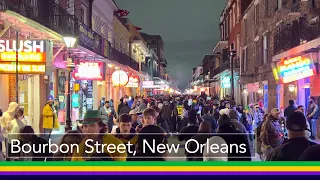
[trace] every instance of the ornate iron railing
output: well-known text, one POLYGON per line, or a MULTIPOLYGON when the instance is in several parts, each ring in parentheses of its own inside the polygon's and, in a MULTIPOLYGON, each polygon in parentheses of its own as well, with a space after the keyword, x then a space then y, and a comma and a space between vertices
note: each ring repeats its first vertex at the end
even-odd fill
POLYGON ((278 54, 282 52, 290 49, 300 45, 304 43, 315 39, 320 37, 320 22, 319 20, 311 21, 313 22, 308 22, 305 17, 301 17, 297 20, 293 21, 291 25, 286 25, 278 32, 274 35, 274 54, 278 54))
POLYGON ((63 8, 51 0, 0 0, 0 10, 3 11, 10 10, 19 14, 25 17, 35 21, 55 31, 60 34, 65 35, 69 35, 76 36, 78 33, 78 25, 79 21, 72 15, 70 14, 63 8))
POLYGON ((114 61, 124 65, 128 66, 137 71, 139 71, 139 63, 137 62, 136 61, 126 54, 119 51, 113 47, 111 47, 111 59, 114 60, 114 61))

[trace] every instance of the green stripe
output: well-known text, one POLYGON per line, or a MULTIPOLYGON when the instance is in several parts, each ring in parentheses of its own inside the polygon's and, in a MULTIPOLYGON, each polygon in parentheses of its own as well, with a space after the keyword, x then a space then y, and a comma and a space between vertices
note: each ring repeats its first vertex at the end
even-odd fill
POLYGON ((320 166, 320 162, 0 162, 0 166, 320 166))

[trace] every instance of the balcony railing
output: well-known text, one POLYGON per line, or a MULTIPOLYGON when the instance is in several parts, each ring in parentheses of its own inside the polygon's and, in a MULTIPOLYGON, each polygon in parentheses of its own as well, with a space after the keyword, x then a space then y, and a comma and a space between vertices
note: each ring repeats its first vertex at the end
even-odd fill
POLYGON ((113 47, 111 49, 111 57, 114 61, 124 65, 128 66, 137 71, 139 71, 139 63, 137 62, 129 56, 126 54, 119 51, 113 47))
POLYGON ((78 33, 78 26, 79 22, 74 16, 70 14, 63 8, 51 0, 0 0, 0 10, 3 11, 10 10, 30 19, 35 21, 53 30, 62 35, 67 36, 76 36, 78 33))
POLYGON ((274 35, 274 54, 278 54, 300 45, 304 43, 315 39, 320 37, 320 21, 318 20, 311 23, 308 23, 305 17, 302 17, 297 20, 293 21, 293 23, 289 25, 285 25, 279 32, 274 35))
POLYGON ((219 67, 215 68, 210 71, 210 79, 212 79, 215 75, 219 74, 224 71, 228 69, 230 69, 230 61, 226 61, 222 63, 222 65, 221 63, 219 67))

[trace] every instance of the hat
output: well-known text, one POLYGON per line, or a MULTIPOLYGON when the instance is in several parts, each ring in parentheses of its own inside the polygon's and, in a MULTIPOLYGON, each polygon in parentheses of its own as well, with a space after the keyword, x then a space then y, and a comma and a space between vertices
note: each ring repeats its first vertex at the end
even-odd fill
POLYGON ((134 110, 130 110, 129 115, 133 115, 137 114, 137 111, 133 109, 134 110))
POLYGON ((278 114, 279 113, 280 115, 280 110, 278 108, 274 108, 271 110, 271 114, 278 114))
POLYGON ((101 112, 100 114, 99 110, 88 110, 85 115, 84 118, 83 124, 89 125, 87 124, 93 124, 101 121, 101 112))
POLYGON ((306 130, 311 131, 308 128, 307 122, 306 118, 303 113, 299 112, 295 112, 291 114, 288 118, 286 122, 286 125, 287 129, 291 130, 292 131, 302 131, 306 130))
POLYGON ((52 95, 51 94, 48 98, 47 102, 54 101, 54 99, 52 95))

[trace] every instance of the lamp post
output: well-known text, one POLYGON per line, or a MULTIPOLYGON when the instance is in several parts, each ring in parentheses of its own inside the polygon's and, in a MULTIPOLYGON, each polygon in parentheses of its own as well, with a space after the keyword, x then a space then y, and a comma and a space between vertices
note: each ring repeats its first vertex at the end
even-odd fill
POLYGON ((67 109, 66 110, 67 117, 66 118, 66 123, 65 130, 68 131, 72 129, 71 122, 71 78, 72 72, 75 68, 74 62, 70 56, 70 48, 74 47, 74 46, 76 42, 76 38, 72 37, 64 37, 63 39, 68 50, 67 66, 66 66, 68 70, 68 90, 66 106, 67 109))

